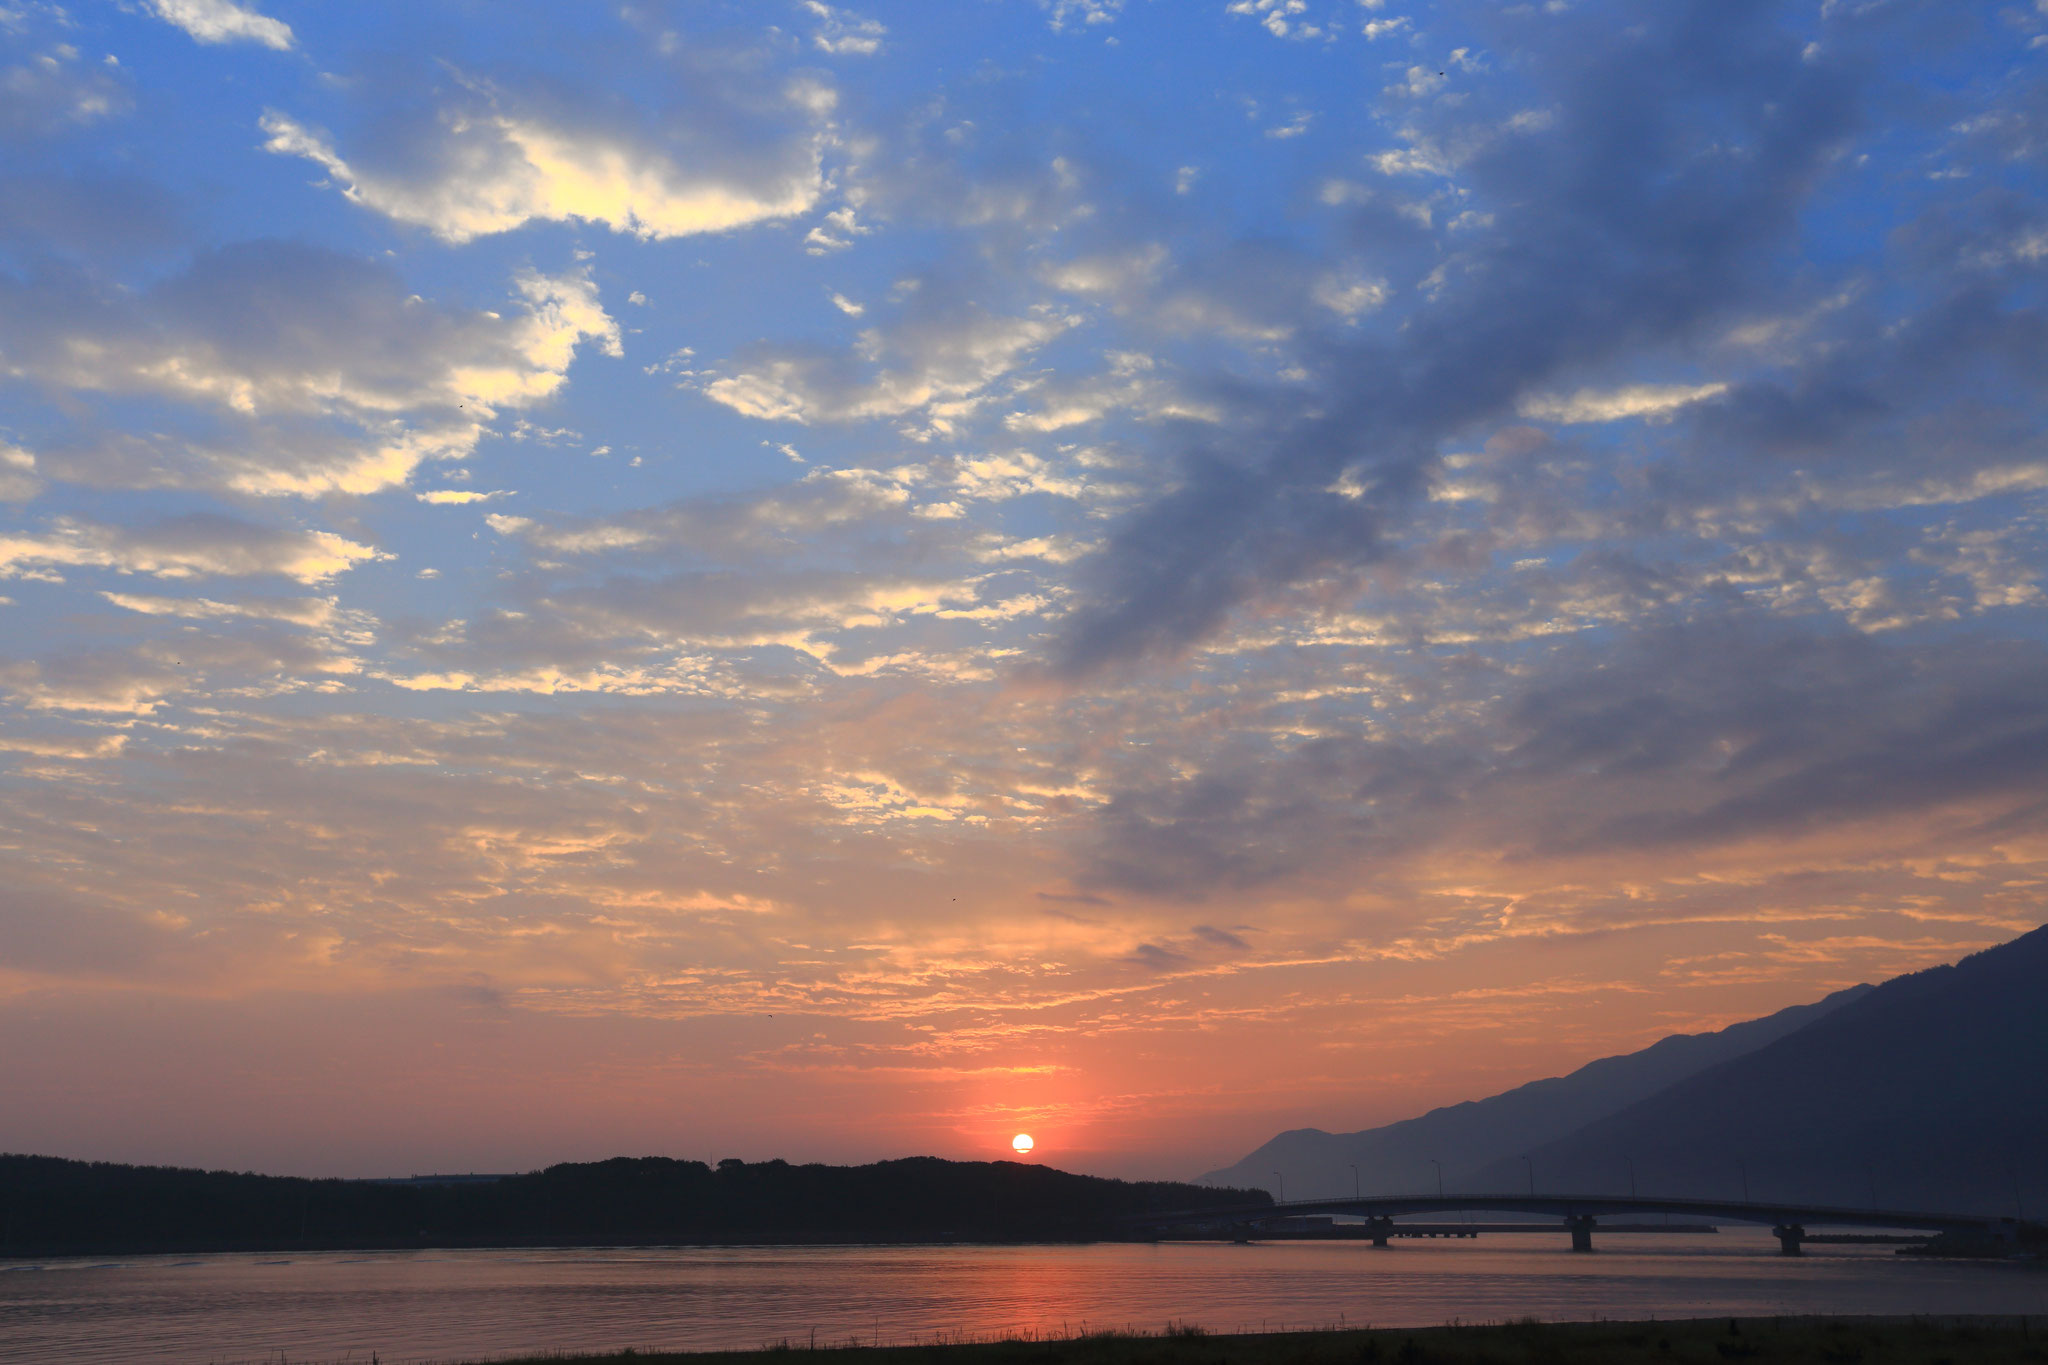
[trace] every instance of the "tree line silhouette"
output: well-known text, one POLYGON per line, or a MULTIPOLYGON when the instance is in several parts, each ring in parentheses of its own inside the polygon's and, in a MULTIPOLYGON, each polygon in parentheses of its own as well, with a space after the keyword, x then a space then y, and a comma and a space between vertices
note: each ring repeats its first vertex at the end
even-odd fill
POLYGON ((853 1167, 725 1160, 718 1163, 650 1157, 563 1164, 495 1179, 384 1181, 316 1179, 0 1155, 0 1256, 474 1246, 891 1241, 1061 1241, 1113 1236, 1122 1215, 1219 1203, 1269 1202, 1266 1192, 1089 1177, 1013 1162, 956 1162, 922 1156, 853 1167))

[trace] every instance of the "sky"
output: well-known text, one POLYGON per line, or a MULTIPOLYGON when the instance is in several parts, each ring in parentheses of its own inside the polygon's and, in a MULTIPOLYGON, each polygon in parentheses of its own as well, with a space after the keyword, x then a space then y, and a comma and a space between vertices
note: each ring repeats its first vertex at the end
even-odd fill
POLYGON ((1192 1177, 1291 1127, 1355 1130, 1965 954, 2048 920, 2047 0, 957 0, 953 3, 0 0, 0 1124, 0 1149, 310 1175, 514 1170, 620 1154, 856 1161, 917 1153, 992 1160, 1028 1131, 1046 1164, 1110 1175, 1192 1177))

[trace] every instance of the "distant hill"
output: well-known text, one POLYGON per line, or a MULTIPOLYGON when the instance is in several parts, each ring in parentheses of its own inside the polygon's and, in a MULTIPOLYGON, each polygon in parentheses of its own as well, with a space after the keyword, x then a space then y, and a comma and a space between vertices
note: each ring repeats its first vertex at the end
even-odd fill
MULTIPOLYGON (((1172 1182, 1125 1182, 1011 1162, 976 1163, 914 1158, 851 1167, 723 1160, 715 1169, 701 1162, 642 1157, 561 1166, 493 1180, 367 1181, 318 1180, 0 1155, 0 1257, 286 1249, 854 1241, 1049 1241, 1109 1236, 1119 1215, 1202 1204, 1218 1192, 1172 1182)), ((1231 1191, 1230 1199, 1264 1202, 1264 1191, 1231 1191)))
MULTIPOLYGON (((1849 1205, 2013 1213, 2020 1202, 2031 1219, 2048 1214, 2048 926, 1963 960, 1889 981, 1796 1032, 1722 1063, 1553 1140, 1527 1143, 1540 1189, 1625 1193, 1629 1158, 1643 1193, 1731 1197, 1746 1187, 1755 1198, 1801 1198, 1849 1205)), ((1523 1189, 1527 1170, 1516 1155, 1506 1155, 1473 1174, 1468 1190, 1523 1189)))
POLYGON ((1419 1117, 1360 1132, 1335 1134, 1311 1128, 1282 1133, 1236 1164, 1200 1177, 1201 1184, 1274 1188, 1273 1171, 1282 1173, 1289 1198, 1336 1196, 1353 1192, 1352 1163, 1358 1166, 1358 1187, 1368 1194, 1425 1191, 1437 1179, 1431 1160, 1441 1161, 1447 1187, 1473 1189, 1476 1173, 1623 1109, 1700 1072, 1773 1043, 1825 1017, 1873 989, 1865 984, 1712 1033, 1670 1036, 1641 1051, 1594 1061, 1565 1076, 1535 1081, 1499 1095, 1433 1110, 1419 1117))

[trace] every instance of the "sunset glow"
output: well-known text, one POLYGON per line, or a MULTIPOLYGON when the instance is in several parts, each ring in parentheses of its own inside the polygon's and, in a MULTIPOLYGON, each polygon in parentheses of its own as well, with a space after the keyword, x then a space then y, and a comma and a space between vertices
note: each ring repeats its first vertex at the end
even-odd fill
POLYGON ((2048 875, 2048 332, 2048 6, 2028 5, 983 0, 975 4, 207 4, 0 8, 0 1038, 1 1149, 311 1175, 513 1170, 621 1154, 812 1161, 1002 1156, 1000 1129, 1031 1121, 1063 1170, 1187 1178, 1291 1128, 1361 1129, 1968 953, 2040 924, 2048 875))

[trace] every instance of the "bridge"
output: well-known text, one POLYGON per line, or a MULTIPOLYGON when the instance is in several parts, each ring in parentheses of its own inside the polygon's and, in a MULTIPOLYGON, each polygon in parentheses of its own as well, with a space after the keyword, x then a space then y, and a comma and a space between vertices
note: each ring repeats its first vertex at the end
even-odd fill
POLYGON ((1824 1206, 1811 1203, 1592 1195, 1478 1194, 1425 1196, 1381 1196, 1302 1200, 1157 1213, 1126 1218, 1125 1224, 1137 1231, 1175 1227, 1213 1228, 1237 1236, 1255 1235, 1261 1225, 1280 1219, 1313 1215, 1341 1215, 1364 1218, 1372 1245, 1386 1247, 1394 1233, 1394 1219, 1405 1215, 1478 1211, 1556 1216, 1570 1236, 1573 1251, 1589 1252, 1599 1217, 1623 1214, 1668 1214, 1715 1222, 1733 1221, 1771 1226, 1783 1255, 1800 1256, 1810 1226, 1887 1228, 1955 1234, 2007 1241, 2017 1239, 2020 1225, 2015 1219, 1981 1215, 1824 1206))

